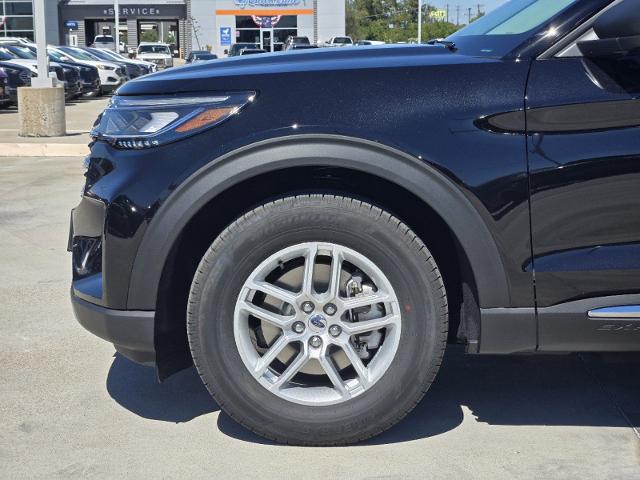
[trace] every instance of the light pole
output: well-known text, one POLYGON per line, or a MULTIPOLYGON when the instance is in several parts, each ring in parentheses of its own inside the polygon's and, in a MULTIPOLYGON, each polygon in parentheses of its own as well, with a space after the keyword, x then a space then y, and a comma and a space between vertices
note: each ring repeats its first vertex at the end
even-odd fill
POLYGON ((36 0, 33 2, 34 10, 34 19, 36 26, 37 60, 38 72, 37 77, 32 80, 32 85, 38 87, 53 87, 53 79, 49 77, 49 67, 47 47, 46 37, 45 14, 45 0, 36 0))
POLYGON ((114 12, 115 16, 114 20, 115 24, 115 34, 114 38, 115 42, 115 52, 119 54, 119 0, 115 0, 114 3, 114 12))
POLYGON ((33 14, 34 18, 37 49, 37 76, 32 79, 31 86, 18 87, 19 124, 20 128, 19 135, 26 137, 53 137, 64 136, 66 132, 65 101, 64 88, 60 86, 54 86, 54 82, 49 73, 49 68, 46 33, 46 17, 45 0, 33 0, 33 14))
POLYGON ((422 30, 422 0, 418 0, 418 44, 421 44, 422 30))

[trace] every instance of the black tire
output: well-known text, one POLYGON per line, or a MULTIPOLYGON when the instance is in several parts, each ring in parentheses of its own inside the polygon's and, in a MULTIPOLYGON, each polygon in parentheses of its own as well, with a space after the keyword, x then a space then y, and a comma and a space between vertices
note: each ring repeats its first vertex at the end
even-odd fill
POLYGON ((311 195, 285 198, 260 206, 238 219, 219 235, 201 261, 191 287, 188 308, 188 335, 194 362, 207 388, 225 412, 248 429, 277 442, 302 445, 340 445, 364 440, 380 433, 395 424, 412 410, 430 387, 440 366, 447 338, 448 310, 445 288, 437 265, 423 242, 402 222, 379 208, 354 199, 328 195, 311 195), (269 392, 250 375, 239 354, 234 339, 233 322, 234 306, 242 286, 254 268, 270 255, 286 247, 310 241, 331 242, 351 248, 372 260, 389 279, 403 308, 400 346, 388 370, 368 391, 345 402, 329 406, 307 406, 288 401, 269 392))

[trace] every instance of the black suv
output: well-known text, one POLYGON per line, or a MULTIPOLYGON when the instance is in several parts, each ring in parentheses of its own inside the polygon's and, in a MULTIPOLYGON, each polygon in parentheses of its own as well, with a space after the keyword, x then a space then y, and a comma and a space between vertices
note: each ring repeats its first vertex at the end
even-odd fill
POLYGON ((284 43, 283 50, 287 51, 288 50, 297 50, 306 49, 317 48, 317 46, 311 44, 309 38, 304 36, 289 36, 284 43))
POLYGON ((241 56, 244 50, 260 50, 260 44, 254 43, 237 43, 232 45, 230 49, 225 49, 224 53, 230 57, 241 56))
POLYGON ((167 71, 124 85, 95 124, 83 198, 72 214, 73 304, 79 322, 131 359, 156 365, 161 379, 193 363, 223 410, 250 429, 279 442, 320 445, 346 444, 371 437, 399 421, 421 400, 437 373, 447 342, 464 342, 469 353, 495 353, 640 350, 640 14, 636 0, 513 0, 453 35, 426 45, 394 45, 361 49, 323 49, 287 54, 230 59, 167 71))

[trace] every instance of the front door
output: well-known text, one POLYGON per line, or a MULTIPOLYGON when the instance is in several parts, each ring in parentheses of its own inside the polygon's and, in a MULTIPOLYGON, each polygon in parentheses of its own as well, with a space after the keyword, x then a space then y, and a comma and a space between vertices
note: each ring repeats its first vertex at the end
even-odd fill
POLYGON ((273 52, 273 29, 266 29, 262 28, 261 31, 261 48, 269 52, 273 52))
POLYGON ((528 154, 530 171, 532 240, 533 258, 524 268, 534 271, 539 323, 539 345, 542 350, 590 350, 623 348, 627 341, 637 342, 640 334, 640 322, 619 321, 589 313, 604 307, 638 305, 640 297, 640 54, 594 60, 583 57, 577 48, 558 56, 536 60, 532 65, 527 93, 528 154))

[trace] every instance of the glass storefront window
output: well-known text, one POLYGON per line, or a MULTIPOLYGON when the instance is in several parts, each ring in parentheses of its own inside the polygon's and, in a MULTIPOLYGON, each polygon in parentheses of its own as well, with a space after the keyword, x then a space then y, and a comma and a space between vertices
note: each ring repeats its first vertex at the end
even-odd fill
POLYGON ((254 29, 257 27, 251 16, 236 16, 236 29, 254 29))
POLYGON ((297 36, 297 29, 274 29, 275 41, 277 43, 284 43, 289 36, 297 36))
POLYGON ((33 13, 32 1, 16 0, 0 0, 0 16, 4 22, 0 26, 0 36, 7 37, 25 37, 34 40, 33 13))
MULTIPOLYGON (((236 43, 256 43, 261 45, 261 30, 273 30, 274 51, 282 50, 283 44, 289 36, 297 36, 297 16, 282 16, 278 22, 272 28, 262 29, 259 27, 251 16, 236 16, 236 43)), ((266 46, 261 46, 269 51, 270 46, 266 46)))
POLYGON ((238 30, 236 37, 236 43, 255 43, 260 44, 260 29, 246 29, 244 30, 238 30))
MULTIPOLYGON (((4 3, 4 15, 27 15, 32 16, 32 2, 23 2, 25 1, 15 2, 6 0, 4 3)), ((2 9, 0 6, 0 12, 2 9)))
POLYGON ((33 30, 33 17, 7 17, 6 26, 7 30, 33 30))

